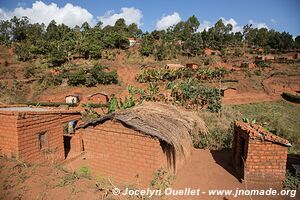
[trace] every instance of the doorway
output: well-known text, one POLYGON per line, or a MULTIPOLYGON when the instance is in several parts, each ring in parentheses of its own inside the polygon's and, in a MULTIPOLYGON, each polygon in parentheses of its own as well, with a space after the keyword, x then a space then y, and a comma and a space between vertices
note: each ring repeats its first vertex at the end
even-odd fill
POLYGON ((65 159, 66 159, 71 149, 71 138, 73 137, 64 135, 63 137, 64 141, 64 147, 65 159))

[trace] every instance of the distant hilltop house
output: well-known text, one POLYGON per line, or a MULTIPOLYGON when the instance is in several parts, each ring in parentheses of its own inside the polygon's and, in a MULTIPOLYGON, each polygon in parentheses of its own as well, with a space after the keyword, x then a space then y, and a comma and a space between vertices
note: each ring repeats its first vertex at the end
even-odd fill
POLYGON ((85 161, 91 168, 93 172, 100 173, 105 176, 113 177, 115 181, 131 184, 136 182, 138 176, 142 185, 148 185, 155 171, 161 168, 167 169, 175 174, 185 163, 191 153, 192 143, 189 135, 205 129, 203 121, 197 116, 186 111, 178 110, 175 106, 158 103, 148 103, 122 111, 107 115, 81 126, 79 130, 83 135, 85 154, 85 161))
POLYGON ((69 104, 76 104, 80 102, 80 95, 78 94, 70 94, 72 95, 67 95, 65 98, 65 102, 69 104))
POLYGON ((70 152, 70 148, 72 144, 72 133, 75 127, 69 127, 71 126, 75 126, 77 121, 81 119, 81 115, 79 111, 62 110, 41 108, 35 108, 20 106, 22 107, 0 107, 0 153, 11 158, 16 158, 28 162, 45 161, 43 160, 50 159, 53 161, 62 161, 67 157, 70 152))
POLYGON ((138 41, 134 38, 128 38, 129 43, 129 47, 133 47, 137 42, 138 41))
POLYGON ((236 121, 234 125, 233 154, 233 162, 237 173, 239 177, 243 180, 248 183, 252 183, 265 185, 272 185, 280 187, 282 186, 282 182, 285 180, 288 149, 291 145, 288 140, 279 137, 269 132, 262 127, 256 124, 252 124, 246 123, 240 121, 236 121))

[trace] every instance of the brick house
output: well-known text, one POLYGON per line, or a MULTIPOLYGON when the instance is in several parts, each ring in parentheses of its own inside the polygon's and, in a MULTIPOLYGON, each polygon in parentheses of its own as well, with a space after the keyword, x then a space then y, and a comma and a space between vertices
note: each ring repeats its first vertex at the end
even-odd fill
POLYGON ((135 38, 128 38, 129 43, 129 47, 133 47, 137 42, 135 38))
POLYGON ((243 180, 252 183, 258 184, 280 186, 285 178, 286 171, 286 167, 288 148, 291 144, 286 140, 275 135, 267 131, 259 125, 255 124, 250 125, 250 124, 238 121, 236 121, 234 127, 233 152, 233 160, 236 171, 239 177, 243 180))
POLYGON ((227 98, 227 97, 231 97, 235 96, 238 92, 236 88, 230 87, 223 87, 221 90, 221 96, 227 98))
POLYGON ((85 161, 92 170, 95 175, 112 177, 114 181, 131 184, 136 184, 138 178, 141 185, 145 186, 149 184, 153 176, 153 172, 161 168, 164 168, 175 174, 178 169, 181 168, 190 155, 192 147, 191 140, 189 132, 204 130, 198 128, 198 121, 188 122, 192 119, 200 120, 199 117, 191 118, 187 117, 186 111, 178 111, 174 106, 157 103, 155 105, 148 102, 141 106, 136 106, 133 108, 107 115, 80 127, 79 131, 82 132, 84 143, 85 157, 85 161))
POLYGON ((108 94, 107 94, 103 92, 98 92, 93 94, 92 94, 88 96, 87 97, 87 101, 91 103, 98 103, 105 104, 109 101, 109 97, 108 94))
POLYGON ((68 127, 68 122, 79 120, 81 117, 80 112, 65 110, 52 110, 44 108, 32 108, 22 106, 24 107, 0 107, 0 153, 9 157, 14 157, 27 162, 43 161, 46 158, 59 161, 65 159, 71 147, 71 139, 63 135, 67 135, 64 131, 64 127, 68 127))
POLYGON ((70 94, 72 95, 67 95, 65 98, 65 102, 69 104, 76 104, 80 102, 80 95, 78 94, 70 94))

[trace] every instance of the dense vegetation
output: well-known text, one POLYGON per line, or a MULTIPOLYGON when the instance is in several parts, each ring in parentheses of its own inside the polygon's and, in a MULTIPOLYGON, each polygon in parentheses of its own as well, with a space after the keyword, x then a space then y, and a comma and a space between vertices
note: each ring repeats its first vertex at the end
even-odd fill
POLYGON ((80 69, 75 72, 68 75, 68 85, 74 86, 83 85, 87 86, 88 87, 92 87, 96 85, 97 83, 102 84, 114 84, 118 83, 118 76, 116 71, 107 72, 103 71, 106 67, 96 65, 90 69, 80 69))
POLYGON ((141 31, 136 24, 126 25, 124 19, 117 20, 114 26, 107 26, 103 27, 101 22, 92 27, 86 22, 81 26, 69 27, 63 24, 58 24, 53 20, 46 26, 43 24, 31 24, 27 17, 20 18, 14 17, 10 20, 4 20, 0 21, 0 43, 13 46, 20 60, 25 61, 38 57, 44 58, 49 62, 50 66, 58 66, 65 62, 70 61, 73 57, 92 58, 112 58, 111 50, 116 48, 119 49, 127 49, 129 45, 128 37, 141 38, 140 54, 144 56, 154 56, 156 60, 163 60, 175 58, 179 55, 197 56, 201 54, 204 48, 208 48, 217 49, 223 51, 225 46, 240 46, 247 44, 250 46, 262 47, 266 49, 285 50, 300 47, 300 35, 294 39, 289 33, 283 32, 282 33, 264 28, 253 28, 251 24, 244 26, 243 31, 233 33, 231 24, 225 25, 221 19, 212 27, 202 32, 197 31, 199 27, 200 23, 195 16, 190 16, 187 21, 182 21, 166 30, 158 31, 156 30, 150 33, 141 31))

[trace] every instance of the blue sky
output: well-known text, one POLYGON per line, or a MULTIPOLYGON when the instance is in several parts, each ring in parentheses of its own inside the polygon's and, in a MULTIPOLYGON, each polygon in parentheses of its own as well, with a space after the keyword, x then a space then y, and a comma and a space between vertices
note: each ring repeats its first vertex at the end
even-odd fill
POLYGON ((216 0, 212 1, 204 0, 148 0, 150 1, 142 0, 76 0, 71 1, 59 0, 44 0, 34 9, 40 9, 43 11, 35 10, 30 10, 36 1, 28 0, 29 1, 21 0, 0 0, 0 19, 5 19, 15 14, 19 15, 25 13, 38 22, 43 19, 48 24, 47 18, 55 18, 59 20, 60 14, 56 14, 60 12, 69 26, 75 23, 81 23, 83 19, 95 24, 100 18, 107 24, 113 23, 118 16, 125 16, 129 21, 138 23, 141 29, 148 31, 156 29, 163 29, 172 24, 181 20, 185 20, 190 16, 195 14, 201 22, 201 30, 213 25, 222 16, 225 22, 235 23, 235 31, 241 30, 242 26, 250 22, 257 27, 266 27, 275 29, 281 31, 285 31, 289 32, 295 36, 300 34, 300 0, 231 0, 216 0), (46 7, 52 3, 58 4, 56 8, 45 16, 43 9, 49 10, 46 7), (23 10, 15 11, 15 7, 23 7, 23 10), (67 3, 73 4, 64 9, 67 3), (76 6, 80 7, 79 12, 76 6), (131 8, 126 10, 121 8, 131 8), (31 8, 26 10, 25 8, 31 8), (63 13, 67 13, 65 16, 63 13), (81 15, 76 14, 81 13, 81 15))

